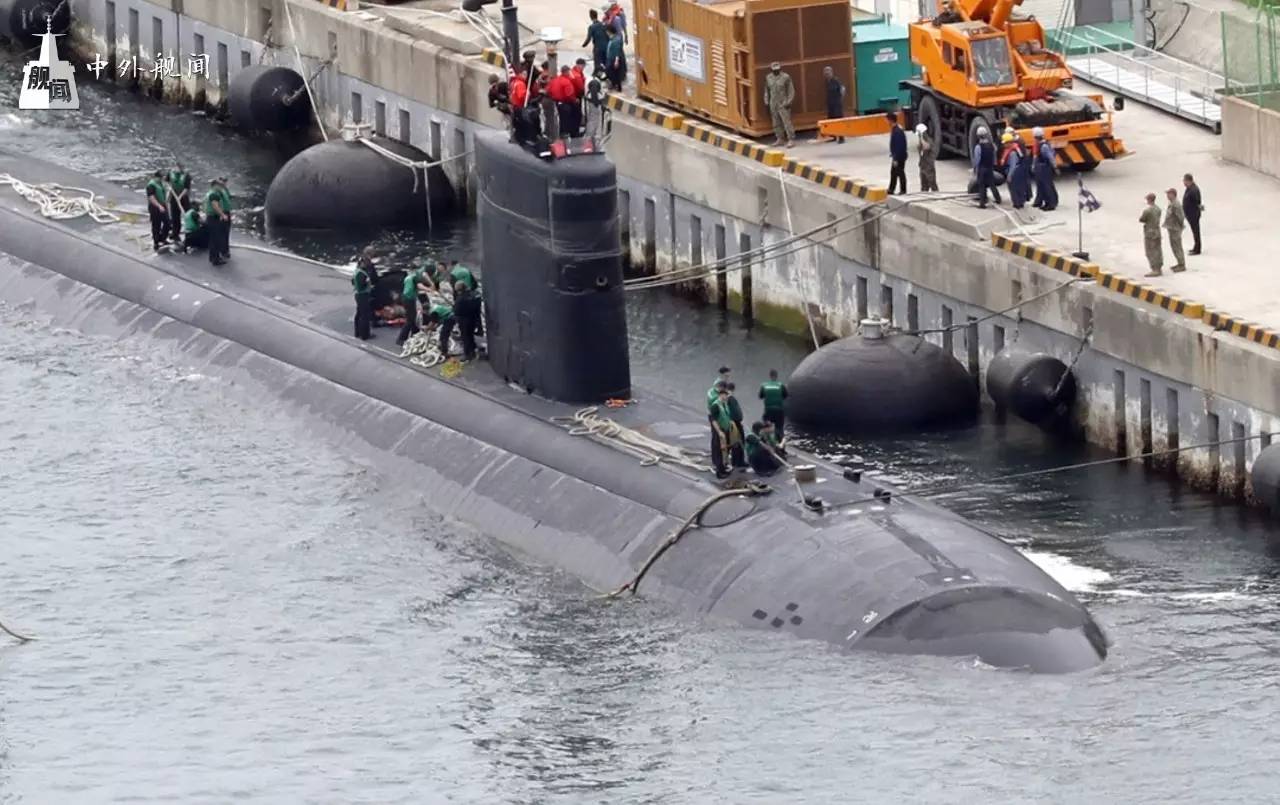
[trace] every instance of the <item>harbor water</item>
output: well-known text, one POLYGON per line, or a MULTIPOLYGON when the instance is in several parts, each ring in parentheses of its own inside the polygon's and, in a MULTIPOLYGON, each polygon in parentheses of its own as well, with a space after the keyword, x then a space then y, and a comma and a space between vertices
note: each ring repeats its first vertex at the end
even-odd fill
MULTIPOLYGON (((503 552, 498 541, 432 514, 430 488, 343 453, 276 408, 260 390, 200 375, 148 342, 108 341, 50 326, 37 310, 0 308, 0 621, 35 642, 0 641, 0 802, 467 802, 554 803, 1049 802, 1261 803, 1275 801, 1271 743, 1280 733, 1272 708, 1280 658, 1274 612, 1280 600, 1272 525, 1256 512, 1218 502, 1130 464, 1000 482, 1000 476, 1098 458, 1097 452, 988 415, 971 430, 875 442, 816 441, 821 453, 860 456, 897 484, 950 485, 935 499, 1017 545, 1084 600, 1113 641, 1110 658, 1095 671, 1058 677, 995 671, 969 661, 840 653, 831 647, 690 617, 650 599, 605 602, 570 576, 503 552)), ((258 205, 284 155, 190 114, 82 81, 82 113, 16 112, 19 64, 0 62, 0 145, 142 189, 145 174, 179 154, 198 181, 225 174, 241 208, 258 205)), ((805 347, 658 291, 628 301, 636 386, 698 403, 721 362, 732 366, 747 399, 769 368, 793 369, 805 347)), ((394 262, 428 251, 468 261, 476 252, 472 225, 462 221, 422 235, 384 235, 375 244, 394 262)), ((364 242, 295 239, 276 243, 331 262, 349 262, 364 242)))

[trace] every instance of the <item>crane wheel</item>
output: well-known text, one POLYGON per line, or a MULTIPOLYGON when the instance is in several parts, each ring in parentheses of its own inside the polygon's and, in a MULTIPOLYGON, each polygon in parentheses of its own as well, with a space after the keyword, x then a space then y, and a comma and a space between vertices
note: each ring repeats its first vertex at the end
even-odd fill
POLYGON ((942 128, 939 105, 936 99, 929 95, 925 95, 920 98, 917 109, 917 119, 919 123, 925 125, 931 145, 931 149, 935 158, 939 157, 942 147, 942 128))
POLYGON ((972 154, 978 142, 978 130, 985 128, 991 137, 992 144, 996 146, 998 156, 999 150, 998 141, 995 136, 995 129, 991 122, 982 114, 976 114, 970 121, 968 129, 967 146, 966 154, 972 154))

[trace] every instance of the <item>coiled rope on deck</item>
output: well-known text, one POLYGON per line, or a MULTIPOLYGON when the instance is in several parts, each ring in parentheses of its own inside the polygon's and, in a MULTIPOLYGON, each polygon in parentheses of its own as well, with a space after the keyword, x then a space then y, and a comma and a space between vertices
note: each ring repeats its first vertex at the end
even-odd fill
POLYGON ((624 426, 610 418, 599 416, 599 406, 588 406, 577 411, 571 416, 559 416, 550 418, 552 422, 568 426, 570 435, 587 437, 637 456, 641 459, 641 466, 653 466, 664 462, 678 465, 700 472, 711 472, 712 468, 703 453, 671 445, 624 426))
POLYGON ((8 186, 27 201, 37 206, 42 216, 53 219, 66 220, 88 216, 97 223, 105 224, 118 222, 121 218, 98 203, 97 194, 88 189, 52 183, 29 184, 9 174, 0 174, 0 186, 8 186))
POLYGON ((408 359, 410 363, 423 368, 432 368, 445 362, 446 358, 440 352, 437 344, 426 332, 420 331, 409 337, 403 345, 400 357, 408 359))
POLYGON ((610 599, 618 597, 625 592, 635 595, 643 578, 660 557, 673 546, 689 531, 699 526, 699 521, 703 514, 719 501, 734 497, 751 497, 769 494, 773 491, 768 485, 757 482, 750 482, 743 487, 715 493, 702 502, 682 523, 676 530, 657 546, 635 575, 628 581, 609 593, 605 597, 610 599))

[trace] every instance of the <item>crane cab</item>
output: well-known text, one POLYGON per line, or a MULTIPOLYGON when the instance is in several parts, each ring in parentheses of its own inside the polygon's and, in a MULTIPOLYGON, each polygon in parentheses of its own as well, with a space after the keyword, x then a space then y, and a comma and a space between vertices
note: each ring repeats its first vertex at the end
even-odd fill
POLYGON ((912 51, 924 69, 924 82, 939 92, 970 106, 983 107, 1012 104, 1023 100, 1023 93, 1014 68, 1006 35, 982 22, 959 22, 940 25, 922 24, 912 26, 912 51), (920 53, 929 53, 928 58, 917 58, 920 53))

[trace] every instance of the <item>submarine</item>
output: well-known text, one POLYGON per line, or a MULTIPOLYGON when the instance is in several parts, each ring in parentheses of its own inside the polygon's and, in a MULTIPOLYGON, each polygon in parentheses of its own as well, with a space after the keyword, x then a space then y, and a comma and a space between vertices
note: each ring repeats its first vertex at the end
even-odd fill
POLYGON ((480 272, 489 345, 489 362, 474 362, 455 375, 414 366, 390 349, 389 336, 362 343, 352 337, 349 278, 290 256, 235 248, 230 263, 215 269, 202 259, 138 248, 145 217, 137 194, 71 170, 0 149, 0 170, 31 184, 52 183, 89 189, 122 220, 49 219, 9 189, 0 189, 0 301, 41 311, 60 325, 102 336, 164 345, 201 373, 251 383, 343 449, 370 458, 428 492, 433 509, 490 535, 519 555, 570 572, 596 591, 637 591, 701 616, 828 643, 845 650, 971 658, 999 668, 1061 674, 1095 667, 1107 657, 1107 638, 1084 606, 1050 576, 997 536, 939 506, 900 493, 865 474, 812 456, 792 453, 806 471, 721 484, 688 446, 707 443, 705 411, 634 387, 629 372, 615 167, 595 143, 557 148, 515 141, 503 131, 476 136, 482 252, 480 272), (639 401, 616 409, 587 407, 618 397, 639 401), (591 428, 606 416, 617 428, 591 428))

